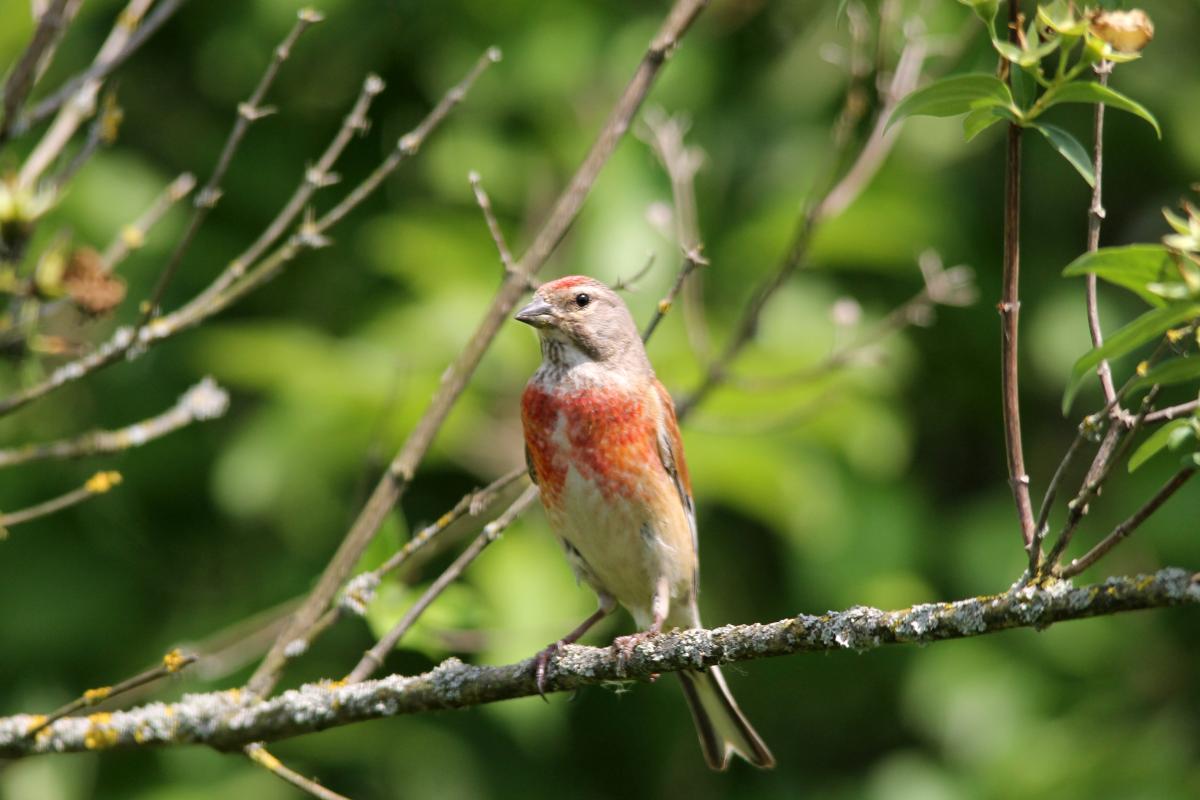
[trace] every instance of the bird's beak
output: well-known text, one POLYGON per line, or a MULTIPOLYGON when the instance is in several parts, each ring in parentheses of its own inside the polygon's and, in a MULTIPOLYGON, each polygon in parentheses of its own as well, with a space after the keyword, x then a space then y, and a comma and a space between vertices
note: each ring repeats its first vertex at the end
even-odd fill
POLYGON ((518 312, 514 317, 518 321, 528 324, 536 328, 548 327, 553 322, 553 309, 551 305, 543 300, 535 297, 532 301, 518 312))

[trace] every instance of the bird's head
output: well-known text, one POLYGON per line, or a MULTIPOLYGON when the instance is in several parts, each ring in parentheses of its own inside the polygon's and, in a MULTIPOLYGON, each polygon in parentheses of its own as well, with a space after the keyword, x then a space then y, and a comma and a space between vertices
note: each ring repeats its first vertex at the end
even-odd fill
POLYGON ((581 360, 641 367, 648 366, 639 333, 626 305, 615 292, 597 280, 584 276, 569 276, 540 285, 531 301, 515 315, 515 319, 537 329, 547 357, 557 354, 568 360, 581 360))

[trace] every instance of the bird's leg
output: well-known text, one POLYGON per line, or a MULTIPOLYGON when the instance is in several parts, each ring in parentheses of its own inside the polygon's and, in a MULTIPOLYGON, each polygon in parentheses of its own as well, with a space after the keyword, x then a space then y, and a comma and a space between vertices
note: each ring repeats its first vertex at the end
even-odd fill
POLYGON ((576 643, 588 630, 615 610, 616 602, 612 597, 606 594, 600 594, 598 609, 564 637, 549 645, 537 654, 535 658, 535 675, 536 685, 539 695, 545 700, 545 691, 549 661, 555 656, 564 645, 576 643))
MULTIPOLYGON (((652 619, 651 626, 646 630, 615 638, 613 643, 618 659, 618 673, 624 676, 627 663, 631 657, 636 646, 650 637, 661 633, 669 610, 670 602, 669 586, 666 577, 659 577, 651 603, 652 619)), ((657 680, 658 674, 651 674, 650 681, 657 680)))

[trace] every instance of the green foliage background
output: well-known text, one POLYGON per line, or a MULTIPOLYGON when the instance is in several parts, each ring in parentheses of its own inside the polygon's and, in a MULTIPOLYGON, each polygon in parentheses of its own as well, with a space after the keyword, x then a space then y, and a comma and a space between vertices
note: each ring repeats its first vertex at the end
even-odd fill
MULTIPOLYGON (((335 246, 303 257, 280 279, 213 322, 0 421, 5 445, 130 423, 163 409, 202 374, 212 374, 235 395, 229 415, 112 459, 9 470, 0 484, 0 508, 15 509, 79 484, 96 468, 120 468, 127 481, 111 495, 18 530, 0 548, 0 714, 50 709, 90 687, 137 672, 179 641, 194 642, 304 591, 332 552, 381 466, 404 439, 498 284, 498 263, 465 177, 478 169, 518 252, 585 151, 657 24, 663 2, 322 0, 327 21, 304 36, 270 98, 280 112, 253 127, 226 182, 226 192, 168 294, 171 308, 204 286, 263 226, 340 123, 368 70, 386 79, 369 136, 353 145, 319 208, 362 176, 491 43, 506 53, 420 155, 334 234, 335 246)), ((441 714, 381 721, 282 743, 271 749, 292 766, 353 797, 517 797, 1108 798, 1187 798, 1200 794, 1200 698, 1194 610, 1102 619, 935 646, 756 662, 729 671, 733 689, 781 762, 775 772, 707 772, 674 681, 441 714)), ((708 624, 771 619, 862 603, 886 607, 1005 590, 1025 565, 1004 473, 998 367, 1002 134, 999 126, 965 145, 957 121, 911 119, 885 169, 847 213, 820 230, 812 264, 774 299, 738 374, 770 376, 817 362, 834 342, 829 307, 848 294, 875 320, 921 288, 914 257, 928 246, 977 270, 981 301, 886 342, 884 361, 782 394, 719 390, 683 430, 697 494, 704 561, 702 611, 708 624), (786 425, 761 432, 759 422, 800 410, 786 425)), ((691 142, 708 152, 696 189, 710 267, 705 274, 708 317, 718 343, 755 284, 776 264, 804 196, 826 168, 846 76, 821 53, 848 38, 834 3, 716 0, 665 72, 651 102, 692 115, 691 142)), ((118 76, 125 119, 119 143, 88 164, 44 232, 65 225, 79 242, 102 246, 180 170, 206 177, 230 123, 299 6, 284 0, 189 4, 118 76)), ((1036 498, 1074 432, 1057 407, 1071 363, 1088 348, 1081 282, 1058 274, 1083 248, 1088 188, 1038 137, 1026 137, 1022 370, 1027 454, 1036 498)), ((1200 172, 1200 11, 1194 3, 1151 2, 1158 35, 1142 61, 1118 67, 1112 84, 1147 105, 1164 125, 1163 142, 1133 116, 1109 113, 1103 244, 1155 241, 1166 231, 1158 209, 1174 204, 1200 172)), ((593 597, 575 586, 537 511, 514 526, 433 609, 387 667, 417 671, 452 653, 492 663, 526 657, 592 610, 593 597)), ((375 559, 466 492, 521 462, 517 396, 539 358, 531 332, 513 323, 497 339, 370 559, 375 559)), ((0 796, 18 798, 294 797, 293 790, 243 759, 195 749, 40 758, 0 767, 0 796)), ((634 273, 653 250, 659 263, 627 300, 645 320, 673 277, 677 254, 645 220, 649 203, 669 200, 669 185, 645 144, 625 140, 545 274, 585 272, 610 281, 634 273)), ((1088 577, 1200 562, 1196 487, 1192 485, 1088 577)), ((1091 543, 1162 483, 1173 466, 1165 459, 1113 480, 1085 523, 1078 547, 1091 543)), ((291 682, 344 674, 373 639, 367 624, 346 622, 288 674, 291 682)), ((87 64, 120 4, 88 1, 46 85, 87 64)), ((664 383, 680 393, 700 374, 676 313, 649 347, 664 383)), ((178 208, 123 269, 134 298, 144 297, 186 217, 178 208)), ((449 547, 386 589, 369 622, 386 627, 454 552, 449 547)), ((0 0, 0 63, 9 64, 28 35, 28 1, 0 0)), ((961 5, 929 2, 911 9, 931 32, 954 38, 972 23, 961 5)), ((1103 286, 1102 313, 1110 329, 1141 311, 1133 296, 1103 286)), ((978 28, 964 55, 940 69, 991 71, 995 61, 978 28)), ((166 686, 163 696, 239 684, 246 670, 209 682, 194 677, 166 686)), ((1088 141, 1090 106, 1058 109, 1053 120, 1088 141)), ((0 371, 5 392, 37 375, 14 365, 0 371)), ((30 139, 5 152, 0 169, 14 169, 30 139)), ((630 628, 623 614, 593 642, 630 628)), ((1095 407, 1099 392, 1089 384, 1077 409, 1095 407)), ((106 319, 83 331, 98 338, 114 323, 106 319)))

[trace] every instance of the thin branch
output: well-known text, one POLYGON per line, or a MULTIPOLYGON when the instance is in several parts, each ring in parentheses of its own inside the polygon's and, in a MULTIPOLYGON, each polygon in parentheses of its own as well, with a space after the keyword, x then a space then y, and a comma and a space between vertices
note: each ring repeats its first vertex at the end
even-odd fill
POLYGON ((11 124, 37 80, 38 67, 47 51, 60 36, 68 21, 66 7, 69 0, 53 0, 41 15, 34 33, 25 50, 19 58, 6 80, 3 91, 3 105, 0 109, 0 145, 6 141, 11 124))
POLYGON ((1177 405, 1154 411, 1148 414, 1145 419, 1146 423, 1153 423, 1175 419, 1187 415, 1191 414, 1200 409, 1200 398, 1177 405))
POLYGON ((106 45, 89 68, 66 82, 53 94, 39 102, 12 126, 14 135, 20 135, 64 106, 75 102, 78 96, 86 93, 89 87, 97 86, 141 47, 187 0, 163 0, 141 24, 137 24, 145 13, 149 3, 130 4, 122 13, 113 32, 123 31, 119 41, 112 46, 106 45))
POLYGON ((333 139, 314 165, 306 169, 302 180, 283 207, 250 247, 236 257, 212 283, 188 303, 186 307, 202 307, 227 291, 230 286, 245 275, 247 270, 257 262, 269 248, 279 240, 303 211, 316 191, 337 183, 341 177, 332 171, 337 161, 354 136, 364 134, 371 125, 367 115, 372 102, 385 88, 384 82, 376 74, 368 74, 356 100, 333 139))
POLYGON ((1036 523, 1034 543, 1028 552, 1030 561, 1028 573, 1031 577, 1036 575, 1041 565, 1041 547, 1048 530, 1048 518, 1057 496, 1060 483, 1083 443, 1089 438, 1089 434, 1094 428, 1093 417, 1087 417, 1079 426, 1076 434, 1055 471, 1043 497, 1036 523))
POLYGON ((1155 385, 1144 399, 1139 413, 1128 429, 1119 424, 1111 426, 1101 444, 1078 493, 1068 504, 1068 517, 1054 546, 1046 558, 1045 565, 1055 568, 1072 539, 1073 535, 1084 515, 1088 512, 1090 503, 1099 493, 1116 463, 1120 461, 1143 423, 1159 390, 1159 386, 1155 385))
POLYGON ((190 173, 183 173, 173 180, 134 222, 124 227, 103 252, 102 259, 105 270, 112 271, 133 251, 142 247, 150 230, 164 217, 171 207, 188 195, 195 186, 196 178, 190 173))
POLYGON ((1107 536, 1084 555, 1072 561, 1060 570, 1061 577, 1068 578, 1077 575, 1095 563, 1131 534, 1149 517, 1154 513, 1181 487, 1197 472, 1196 467, 1185 467, 1177 472, 1157 493, 1132 515, 1113 529, 1107 536))
POLYGON ((306 793, 321 800, 349 800, 348 798, 321 785, 314 780, 307 778, 282 764, 277 758, 266 750, 261 743, 253 743, 244 747, 244 752, 254 763, 258 764, 288 783, 306 793))
POLYGON ((111 471, 104 471, 95 474, 81 487, 54 498, 18 511, 0 515, 0 540, 7 537, 7 528, 49 515, 78 504, 100 494, 104 494, 120 483, 122 479, 119 472, 111 471))
POLYGON ((494 244, 499 254, 505 275, 512 273, 515 268, 514 259, 497 220, 494 214, 490 200, 482 185, 480 176, 476 171, 471 171, 468 176, 474 195, 483 215, 494 244))
POLYGON ((62 460, 114 453, 146 444, 195 422, 218 418, 226 412, 229 404, 228 394, 211 377, 206 377, 186 391, 173 407, 158 415, 116 430, 95 430, 77 437, 38 444, 29 444, 9 449, 0 450, 0 469, 43 460, 62 460))
POLYGON ((92 352, 55 370, 43 381, 0 400, 0 416, 11 412, 89 374, 123 359, 128 360, 138 357, 151 346, 197 324, 218 313, 271 279, 304 249, 317 247, 327 243, 324 233, 360 203, 397 167, 415 152, 421 140, 412 138, 417 131, 426 136, 442 120, 464 95, 484 67, 499 57, 494 48, 479 62, 466 79, 450 91, 414 132, 402 137, 394 152, 339 204, 319 220, 307 220, 300 227, 299 231, 246 273, 240 281, 229 282, 227 290, 213 294, 206 290, 176 311, 152 320, 143 327, 122 326, 92 352))
POLYGON ((273 55, 249 99, 239 104, 234 124, 223 146, 211 176, 193 200, 194 211, 187 227, 177 243, 144 306, 136 328, 141 329, 155 316, 169 284, 176 273, 197 232, 210 212, 218 203, 222 193, 221 184, 237 150, 252 123, 274 113, 275 109, 262 104, 282 65, 288 58, 299 37, 311 26, 324 20, 322 15, 310 9, 301 9, 297 14, 297 20, 280 45, 275 48, 273 55))
POLYGON ((37 736, 40 732, 60 719, 70 716, 82 709, 95 706, 157 681, 167 676, 175 674, 196 660, 196 656, 176 649, 166 653, 159 665, 111 686, 103 686, 87 690, 77 698, 48 715, 36 717, 37 721, 27 731, 26 736, 32 738, 37 736))
MULTIPOLYGON (((1094 186, 1088 211, 1087 252, 1094 252, 1098 249, 1101 225, 1106 213, 1102 204, 1103 128, 1105 107, 1103 103, 1097 103, 1094 108, 1093 127, 1093 162, 1094 186)), ((1097 291, 1097 276, 1088 272, 1086 284, 1086 300, 1089 331, 1093 347, 1098 349, 1103 343, 1103 335, 1099 317, 1097 291)), ((1117 398, 1109 363, 1105 358, 1096 368, 1107 403, 1114 406, 1113 413, 1120 415, 1122 411, 1116 402, 1117 398)), ((1102 61, 1094 66, 1100 87, 1107 86, 1113 66, 1112 62, 1102 61)))
MULTIPOLYGON (((892 611, 859 606, 841 612, 793 617, 774 622, 672 632, 645 638, 625 659, 612 649, 567 645, 551 661, 547 691, 566 691, 618 681, 647 681, 655 674, 799 653, 864 652, 886 645, 933 642, 977 636, 1017 628, 1041 630, 1054 623, 1153 608, 1200 605, 1200 586, 1189 571, 1171 567, 1150 575, 1124 576, 1077 588, 1065 581, 946 603, 925 604, 892 611)), ((97 718, 60 719, 36 737, 25 736, 34 719, 24 714, 0 719, 0 758, 16 758, 36 754, 197 744, 228 750, 379 718, 472 706, 536 694, 533 658, 503 666, 472 666, 450 658, 430 672, 410 677, 396 675, 352 685, 332 681, 308 685, 262 701, 246 692, 224 691, 192 695, 174 704, 154 704, 97 718)))
MULTIPOLYGON (((45 116, 57 109, 57 117, 19 170, 18 185, 33 187, 41 175, 60 154, 74 135, 81 123, 93 113, 103 76, 91 77, 84 73, 86 80, 72 81, 54 96, 63 98, 45 116)), ((150 35, 145 30, 150 20, 139 31, 138 26, 153 0, 130 0, 102 45, 93 63, 92 70, 116 57, 138 34, 150 35)), ((25 124, 26 114, 13 127, 13 135, 20 136, 28 126, 25 124)), ((174 0, 165 0, 165 4, 155 11, 155 17, 165 7, 171 5, 174 0)))
POLYGON ((361 682, 371 676, 382 665, 387 654, 391 652, 429 606, 446 588, 456 580, 484 549, 499 538, 502 533, 539 495, 537 486, 530 486, 495 520, 487 524, 473 542, 434 581, 398 622, 362 658, 345 680, 349 683, 361 682))
POLYGON ((304 635, 292 640, 285 649, 285 659, 290 660, 302 654, 330 627, 340 619, 350 614, 364 616, 383 578, 397 570, 450 526, 465 515, 477 516, 485 512, 509 485, 526 476, 527 472, 523 466, 508 473, 487 486, 464 495, 452 509, 421 530, 380 566, 372 570, 360 573, 347 582, 336 605, 331 606, 309 629, 304 635))
POLYGON ((654 265, 656 258, 654 252, 650 251, 647 255, 646 261, 640 269, 628 278, 619 277, 611 284, 611 288, 615 291, 626 291, 633 292, 637 291, 637 284, 650 272, 654 265))
MULTIPOLYGON (((1028 554, 1032 550, 1036 536, 1036 523, 1034 519, 1029 485, 1030 481, 1024 461, 1020 414, 1018 341, 1020 301, 1019 296, 1020 241, 1021 127, 1010 122, 1007 133, 1004 192, 1004 237, 1002 297, 998 307, 1001 317, 1001 382, 1003 418, 1009 483, 1014 497, 1024 548, 1028 554)), ((1019 3, 1010 2, 1009 42, 1016 43, 1020 22, 1019 3)), ((1011 83, 1011 64, 1006 79, 1011 83)))
POLYGON ((687 146, 684 140, 691 121, 681 113, 670 117, 660 108, 650 107, 643 114, 639 137, 648 143, 670 180, 673 200, 676 244, 684 254, 684 261, 669 294, 658 304, 658 313, 652 318, 643 335, 643 341, 648 340, 658 323, 672 306, 681 290, 688 286, 690 294, 685 296, 684 321, 692 348, 702 361, 708 360, 711 347, 702 307, 702 288, 698 278, 689 284, 685 281, 696 268, 709 264, 702 256, 703 242, 700 234, 695 189, 695 176, 704 163, 704 153, 701 149, 687 146))
MULTIPOLYGON (((903 50, 870 136, 847 172, 831 189, 810 203, 798 222, 790 244, 776 269, 755 291, 745 306, 728 343, 719 357, 709 364, 697 386, 677 402, 677 416, 684 418, 717 387, 727 379, 731 364, 756 335, 761 315, 767 303, 806 261, 812 235, 820 222, 845 208, 865 187, 895 142, 899 126, 886 127, 895 105, 916 87, 928 51, 922 36, 912 36, 903 50), (870 169, 858 168, 858 161, 868 159, 870 169)), ((830 164, 841 162, 841 154, 848 145, 849 137, 840 137, 830 164)))
POLYGON ((600 171, 623 136, 668 56, 705 6, 707 0, 676 0, 592 147, 529 248, 502 285, 468 343, 443 374, 441 384, 426 411, 390 465, 303 606, 247 684, 251 692, 262 697, 274 687, 285 662, 284 650, 291 641, 302 636, 322 615, 377 531, 379 526, 403 494, 440 427, 464 389, 480 360, 528 285, 528 281, 544 265, 573 222, 600 171))
POLYGON ((102 146, 110 146, 116 141, 123 118, 123 111, 117 103, 115 91, 107 91, 101 102, 100 111, 89 126, 87 135, 84 143, 65 165, 47 180, 55 195, 61 194, 83 167, 102 146))
POLYGON ((693 248, 685 251, 681 266, 672 285, 665 296, 657 304, 654 313, 646 326, 642 335, 643 343, 648 341, 661 321, 672 308, 676 298, 690 275, 701 266, 706 266, 710 263, 702 254, 700 244, 693 248))

